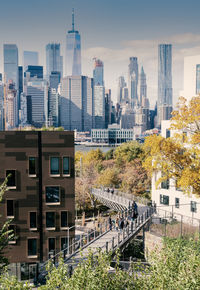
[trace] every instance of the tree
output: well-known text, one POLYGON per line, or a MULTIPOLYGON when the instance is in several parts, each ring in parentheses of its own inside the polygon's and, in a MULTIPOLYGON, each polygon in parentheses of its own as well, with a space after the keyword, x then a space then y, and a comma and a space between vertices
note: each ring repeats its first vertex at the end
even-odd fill
POLYGON ((124 143, 118 147, 117 148, 114 153, 114 157, 116 161, 117 164, 121 166, 122 165, 127 162, 130 162, 137 158, 141 158, 143 153, 142 146, 136 141, 132 141, 130 142, 124 143))
POLYGON ((97 184, 100 186, 111 186, 115 187, 119 185, 120 180, 119 179, 118 173, 119 173, 117 169, 115 168, 109 168, 109 167, 102 171, 97 180, 97 184))
MULTIPOLYGON (((4 223, 0 225, 0 274, 5 267, 8 263, 8 259, 4 256, 5 251, 8 245, 9 241, 13 239, 14 235, 12 230, 9 230, 9 225, 11 221, 9 220, 4 223)), ((0 187, 0 202, 2 201, 3 195, 6 192, 7 188, 7 178, 0 187)))
POLYGON ((142 163, 139 159, 135 159, 135 160, 127 164, 123 171, 119 176, 121 180, 121 188, 120 188, 122 191, 131 193, 136 195, 140 195, 145 194, 150 187, 150 179, 148 175, 147 176, 147 171, 142 167, 142 163))
POLYGON ((172 113, 173 116, 171 120, 171 129, 175 131, 172 137, 166 139, 160 136, 155 136, 157 135, 147 137, 145 141, 144 148, 146 152, 146 157, 144 163, 145 168, 150 172, 157 171, 162 171, 162 177, 158 180, 157 184, 168 178, 173 178, 176 182, 177 186, 184 190, 186 192, 191 192, 191 188, 194 194, 200 195, 200 122, 200 96, 191 99, 191 100, 187 105, 186 99, 180 98, 178 106, 178 110, 172 113))

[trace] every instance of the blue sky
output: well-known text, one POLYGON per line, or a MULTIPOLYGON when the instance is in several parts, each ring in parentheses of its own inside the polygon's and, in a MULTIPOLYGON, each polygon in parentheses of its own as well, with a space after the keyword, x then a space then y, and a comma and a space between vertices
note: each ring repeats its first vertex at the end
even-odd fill
POLYGON ((173 44, 173 67, 174 95, 176 100, 178 93, 182 86, 182 77, 183 59, 185 55, 200 54, 200 19, 199 15, 200 7, 200 1, 194 0, 189 1, 171 0, 166 1, 150 0, 139 1, 131 0, 60 0, 36 0, 32 1, 28 0, 10 0, 8 1, 0 0, 0 70, 3 70, 2 64, 3 62, 2 49, 3 43, 17 43, 19 50, 20 64, 22 61, 22 56, 23 50, 35 50, 39 52, 40 56, 40 63, 45 65, 45 46, 48 42, 55 41, 60 42, 64 51, 66 31, 71 27, 71 11, 73 6, 75 10, 76 27, 80 31, 82 39, 82 51, 83 73, 92 76, 92 59, 94 56, 99 57, 104 61, 105 69, 105 82, 107 87, 112 89, 114 98, 116 94, 117 77, 122 74, 127 75, 128 58, 131 56, 138 56, 139 64, 143 64, 145 70, 147 74, 148 88, 149 98, 155 103, 157 88, 157 47, 158 43, 169 42, 173 44))

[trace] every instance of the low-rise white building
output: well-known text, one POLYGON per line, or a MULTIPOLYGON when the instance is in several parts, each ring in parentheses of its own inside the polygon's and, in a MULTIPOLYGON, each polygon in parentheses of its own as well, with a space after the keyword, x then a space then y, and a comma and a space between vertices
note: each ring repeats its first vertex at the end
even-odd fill
MULTIPOLYGON (((156 182, 161 176, 161 172, 153 173, 152 182, 152 202, 156 204, 158 213, 163 216, 169 213, 176 215, 177 213, 177 217, 181 218, 181 215, 186 216, 192 218, 195 222, 195 219, 200 219, 200 198, 193 194, 192 193, 188 194, 183 192, 183 191, 176 187, 176 181, 172 179, 164 181, 156 187, 156 182)), ((170 130, 170 120, 162 121, 161 128, 161 135, 166 138, 173 136, 174 132, 170 130)))

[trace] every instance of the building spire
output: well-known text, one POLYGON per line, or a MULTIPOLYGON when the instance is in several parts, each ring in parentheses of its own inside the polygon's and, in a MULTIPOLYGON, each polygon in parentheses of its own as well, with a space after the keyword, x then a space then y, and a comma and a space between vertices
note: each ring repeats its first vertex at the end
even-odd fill
POLYGON ((72 31, 74 31, 74 8, 72 8, 72 31))

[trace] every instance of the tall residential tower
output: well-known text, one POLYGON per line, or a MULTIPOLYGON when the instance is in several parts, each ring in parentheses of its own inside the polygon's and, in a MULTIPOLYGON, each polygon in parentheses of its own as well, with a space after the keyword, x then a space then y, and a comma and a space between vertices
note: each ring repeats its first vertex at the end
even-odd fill
POLYGON ((158 47, 158 126, 160 126, 162 120, 167 120, 171 118, 172 104, 172 45, 170 44, 160 44, 158 47))
POLYGON ((60 44, 58 43, 50 43, 46 45, 46 75, 48 79, 52 72, 60 72, 60 76, 62 77, 63 65, 63 59, 61 55, 60 54, 60 44))

